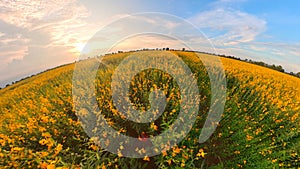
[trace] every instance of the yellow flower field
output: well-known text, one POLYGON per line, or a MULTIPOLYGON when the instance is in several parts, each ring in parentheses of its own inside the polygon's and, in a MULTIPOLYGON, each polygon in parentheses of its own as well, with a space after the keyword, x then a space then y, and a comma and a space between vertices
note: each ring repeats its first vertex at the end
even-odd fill
MULTIPOLYGON (((209 108, 211 95, 209 81, 205 68, 195 53, 174 51, 190 68, 197 79, 199 89, 200 109, 195 123, 191 131, 179 144, 156 156, 138 159, 122 157, 122 146, 118 154, 109 153, 96 144, 84 131, 74 109, 72 90, 72 77, 75 63, 64 65, 39 74, 0 90, 0 168, 124 168, 261 168, 300 168, 300 116, 300 79, 274 70, 248 63, 227 58, 221 58, 226 74, 227 82, 227 95, 224 113, 216 131, 208 141, 202 144, 197 142, 209 108)), ((132 80, 130 89, 131 100, 137 110, 148 110, 150 105, 148 100, 149 92, 155 89, 162 89, 166 94, 168 103, 164 112, 154 123, 136 124, 125 119, 113 104, 111 97, 110 81, 113 70, 122 59, 131 53, 121 53, 119 54, 105 56, 104 62, 111 67, 106 69, 100 66, 98 70, 99 77, 95 80, 97 89, 96 97, 108 124, 121 133, 139 138, 143 141, 164 131, 174 122, 179 111, 180 99, 180 89, 171 76, 159 70, 146 70, 140 73, 132 80)), ((86 110, 78 113, 82 116, 89 115, 90 111, 86 110)), ((111 144, 114 140, 106 140, 106 144, 111 144)), ((145 150, 137 149, 136 151, 142 152, 145 150)))

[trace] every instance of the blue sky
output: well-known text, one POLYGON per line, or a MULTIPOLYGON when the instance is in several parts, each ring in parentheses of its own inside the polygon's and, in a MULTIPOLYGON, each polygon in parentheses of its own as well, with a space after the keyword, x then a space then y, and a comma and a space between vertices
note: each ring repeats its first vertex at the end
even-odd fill
MULTIPOLYGON (((202 0, 179 1, 175 0, 162 1, 156 0, 147 1, 135 0, 110 1, 104 0, 66 0, 62 2, 57 0, 41 1, 34 0, 30 1, 0 1, 0 86, 52 67, 75 61, 86 43, 100 30, 106 25, 119 20, 131 14, 142 12, 160 12, 175 15, 193 24, 203 32, 216 47, 217 53, 230 55, 282 65, 287 71, 300 72, 300 13, 299 9, 300 1, 291 1, 243 0, 218 0, 214 1, 202 0)), ((116 47, 124 50, 143 46, 158 47, 177 45, 171 40, 148 35, 125 40, 116 47)), ((125 33, 129 29, 142 29, 144 25, 129 25, 125 20, 119 28, 111 28, 110 33, 97 39, 104 45, 114 38, 118 39, 118 32, 125 33)), ((153 30, 162 25, 169 29, 178 31, 176 22, 169 21, 164 25, 163 19, 152 21, 154 25, 153 30)), ((189 36, 186 40, 192 43, 193 37, 189 36)))

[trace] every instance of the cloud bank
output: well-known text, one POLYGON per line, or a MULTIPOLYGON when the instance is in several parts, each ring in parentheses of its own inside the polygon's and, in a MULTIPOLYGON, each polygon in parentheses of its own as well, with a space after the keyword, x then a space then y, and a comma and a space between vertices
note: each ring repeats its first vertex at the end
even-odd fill
POLYGON ((54 0, 45 1, 33 0, 5 0, 0 2, 0 52, 0 64, 2 65, 0 69, 0 81, 2 86, 14 79, 15 79, 53 67, 63 63, 71 62, 75 60, 80 51, 76 50, 76 45, 87 39, 84 29, 87 24, 85 20, 89 15, 88 10, 82 5, 75 0, 68 0, 64 1, 54 0))

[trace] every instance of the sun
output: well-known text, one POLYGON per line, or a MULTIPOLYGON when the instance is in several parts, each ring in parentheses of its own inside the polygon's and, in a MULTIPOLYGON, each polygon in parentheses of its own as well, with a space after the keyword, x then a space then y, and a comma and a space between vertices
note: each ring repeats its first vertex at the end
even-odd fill
POLYGON ((73 52, 77 54, 88 54, 90 51, 88 45, 85 44, 87 43, 83 43, 80 42, 76 43, 73 45, 72 53, 73 52))
POLYGON ((84 48, 86 44, 84 43, 76 43, 75 46, 77 52, 80 53, 81 53, 84 48))

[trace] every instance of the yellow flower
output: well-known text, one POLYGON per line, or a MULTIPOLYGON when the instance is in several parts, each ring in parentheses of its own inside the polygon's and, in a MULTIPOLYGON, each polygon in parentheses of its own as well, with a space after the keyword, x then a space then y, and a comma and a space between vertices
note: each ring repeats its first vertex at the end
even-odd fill
POLYGON ((119 150, 117 154, 119 157, 123 157, 123 155, 119 150))
POLYGON ((248 135, 247 134, 246 139, 248 141, 250 141, 254 138, 252 136, 248 135))
POLYGON ((4 147, 6 143, 6 141, 1 139, 0 140, 0 145, 4 147))
POLYGON ((150 158, 147 156, 146 156, 142 159, 145 161, 150 161, 150 158))
POLYGON ((14 147, 10 150, 13 151, 20 151, 24 149, 25 148, 16 147, 14 147))
POLYGON ((0 153, 0 158, 3 158, 4 156, 4 154, 2 153, 0 153))
POLYGON ((153 123, 151 123, 150 128, 156 131, 158 128, 158 126, 153 123))
POLYGON ((188 159, 189 158, 188 155, 182 154, 182 156, 183 158, 188 159))
POLYGON ((41 139, 39 142, 39 144, 44 145, 45 145, 49 142, 45 139, 41 139))
POLYGON ((41 132, 45 132, 46 130, 46 128, 44 127, 39 127, 39 131, 41 132))
POLYGON ((95 151, 99 148, 95 145, 91 145, 90 147, 95 151))
POLYGON ((41 122, 46 123, 48 123, 49 119, 49 117, 47 116, 42 116, 41 118, 41 122))
POLYGON ((59 143, 55 149, 55 154, 58 154, 62 149, 63 145, 60 144, 59 143))
POLYGON ((177 154, 180 153, 181 149, 178 147, 177 147, 173 149, 173 152, 177 154))
POLYGON ((53 164, 51 164, 47 166, 47 169, 55 169, 55 165, 53 164))
POLYGON ((205 156, 204 150, 202 149, 201 148, 197 154, 198 157, 200 157, 204 158, 205 156))
POLYGON ((47 163, 43 162, 38 165, 43 169, 46 169, 48 165, 47 163))
POLYGON ((39 154, 42 158, 48 156, 50 154, 48 152, 44 151, 40 152, 39 154))
POLYGON ((181 166, 182 168, 185 167, 185 163, 181 163, 181 166))
POLYGON ((51 137, 51 134, 48 132, 44 133, 42 133, 42 136, 47 138, 51 137))

